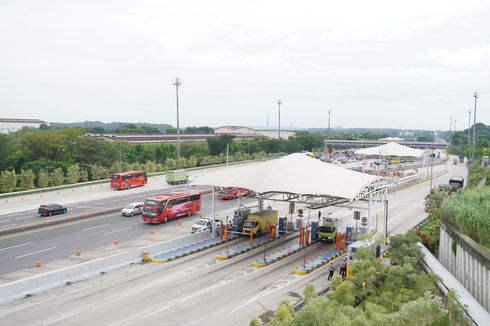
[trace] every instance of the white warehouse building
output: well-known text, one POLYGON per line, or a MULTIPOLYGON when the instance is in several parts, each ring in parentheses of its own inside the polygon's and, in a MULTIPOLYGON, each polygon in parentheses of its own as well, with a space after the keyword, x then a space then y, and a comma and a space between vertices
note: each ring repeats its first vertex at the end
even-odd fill
POLYGON ((4 118, 0 118, 0 133, 2 133, 6 134, 16 132, 20 130, 25 127, 27 127, 39 129, 41 125, 48 125, 48 123, 38 119, 24 119, 4 118))

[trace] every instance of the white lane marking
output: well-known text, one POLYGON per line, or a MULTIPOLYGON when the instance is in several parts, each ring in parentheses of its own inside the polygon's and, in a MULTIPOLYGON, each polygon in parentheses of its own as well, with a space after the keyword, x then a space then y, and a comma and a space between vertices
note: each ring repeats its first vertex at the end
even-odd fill
POLYGON ((4 220, 0 221, 0 223, 3 223, 11 221, 9 218, 8 220, 4 220))
POLYGON ((133 227, 127 227, 125 228, 119 229, 114 231, 108 232, 103 235, 106 235, 112 234, 114 233, 123 231, 131 229, 133 227))
POLYGON ((24 243, 8 247, 2 248, 1 247, 0 251, 2 251, 14 248, 23 246, 28 245, 34 243, 32 242, 26 242, 28 243, 24 243))
POLYGON ((82 229, 82 233, 84 231, 86 231, 94 229, 105 226, 110 225, 109 223, 105 223, 107 224, 103 224, 87 228, 82 229))
POLYGON ((76 311, 71 313, 63 315, 62 316, 55 319, 53 319, 47 322, 40 324, 44 326, 53 324, 61 320, 69 318, 81 313, 83 311, 76 311))
POLYGON ((5 227, 3 228, 10 226, 19 225, 17 223, 13 223, 13 224, 2 225, 2 227, 5 227))
POLYGON ((171 307, 171 305, 166 305, 168 306, 165 306, 144 316, 141 318, 144 319, 151 316, 156 314, 171 307))
POLYGON ((31 218, 31 216, 24 216, 26 217, 21 217, 15 218, 15 220, 19 220, 29 218, 31 218))
POLYGON ((57 247, 53 247, 45 249, 30 253, 22 255, 15 257, 15 259, 16 259, 28 256, 39 253, 55 249, 57 247))

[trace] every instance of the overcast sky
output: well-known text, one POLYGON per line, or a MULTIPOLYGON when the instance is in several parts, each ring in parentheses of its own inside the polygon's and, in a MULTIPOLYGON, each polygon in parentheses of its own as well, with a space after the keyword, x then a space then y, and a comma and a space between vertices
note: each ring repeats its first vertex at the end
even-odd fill
POLYGON ((0 0, 0 117, 40 119, 53 122, 70 122, 87 120, 148 122, 176 124, 175 89, 172 85, 173 79, 180 77, 181 126, 204 125, 212 126, 229 125, 265 126, 269 115, 270 127, 277 126, 277 100, 281 98, 281 125, 285 127, 326 127, 330 108, 332 126, 417 129, 449 129, 450 115, 456 120, 456 130, 468 126, 468 110, 473 108, 473 91, 480 93, 476 120, 490 125, 490 1, 413 1, 266 1, 182 1, 94 1, 0 0))

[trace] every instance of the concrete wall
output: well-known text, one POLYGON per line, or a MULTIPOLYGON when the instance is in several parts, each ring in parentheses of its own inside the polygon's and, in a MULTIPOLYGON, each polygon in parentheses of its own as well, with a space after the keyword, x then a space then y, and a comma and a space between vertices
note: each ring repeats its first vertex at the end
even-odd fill
POLYGON ((142 262, 142 253, 147 250, 152 255, 172 250, 189 244, 207 239, 211 236, 209 232, 201 232, 150 245, 133 250, 90 261, 73 266, 20 280, 0 285, 0 305, 12 300, 35 294, 56 287, 65 285, 68 282, 74 282, 84 280, 116 268, 127 266, 131 264, 142 262))
POLYGON ((473 240, 459 231, 445 219, 441 219, 441 225, 440 236, 439 259, 442 265, 454 275, 458 280, 474 297, 487 311, 490 311, 490 253, 473 240))

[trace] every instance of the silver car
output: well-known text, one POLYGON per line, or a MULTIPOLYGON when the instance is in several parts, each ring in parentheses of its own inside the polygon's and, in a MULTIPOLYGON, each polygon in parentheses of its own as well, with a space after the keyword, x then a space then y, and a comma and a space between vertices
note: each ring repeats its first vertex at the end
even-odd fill
POLYGON ((143 207, 144 203, 140 202, 136 202, 138 203, 133 203, 129 204, 121 210, 121 215, 124 216, 133 216, 139 214, 141 214, 143 210, 143 207))

